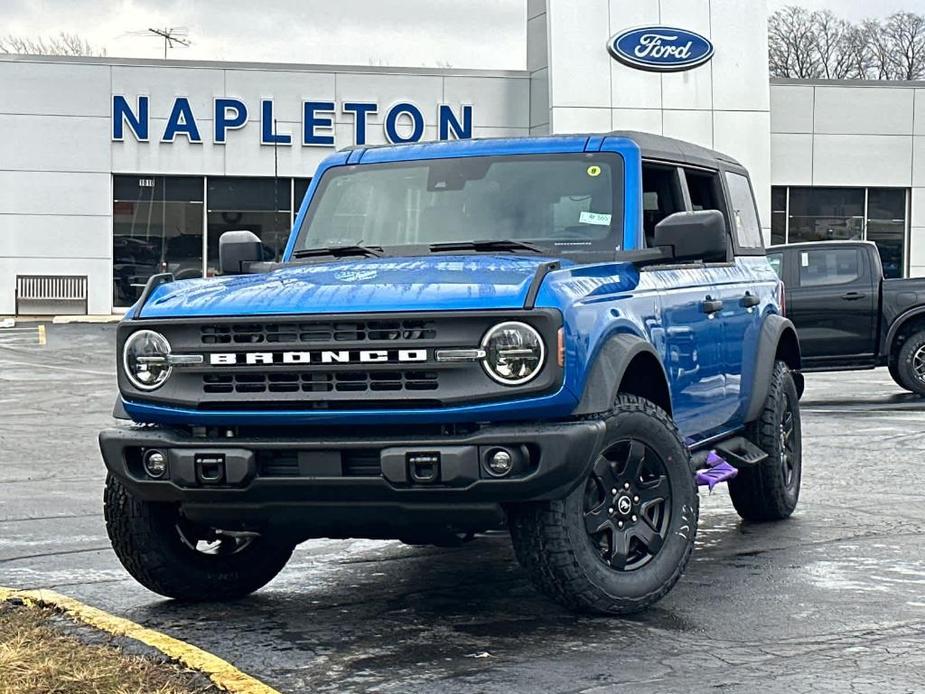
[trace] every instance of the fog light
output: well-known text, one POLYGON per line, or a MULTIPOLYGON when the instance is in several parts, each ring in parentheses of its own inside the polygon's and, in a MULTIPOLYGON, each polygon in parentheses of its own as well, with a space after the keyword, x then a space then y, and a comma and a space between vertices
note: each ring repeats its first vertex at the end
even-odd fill
POLYGON ((144 457, 144 468, 149 476, 156 479, 164 476, 167 471, 167 458, 164 453, 158 450, 151 450, 146 453, 144 457))
POLYGON ((510 473, 513 467, 513 460, 510 453, 502 449, 498 449, 489 453, 487 463, 488 470, 493 476, 502 477, 510 473))

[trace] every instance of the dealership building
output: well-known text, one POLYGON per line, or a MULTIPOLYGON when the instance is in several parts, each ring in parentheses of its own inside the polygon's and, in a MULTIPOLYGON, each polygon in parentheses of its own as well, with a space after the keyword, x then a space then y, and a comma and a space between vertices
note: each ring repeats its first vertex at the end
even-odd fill
MULTIPOLYGON (((528 0, 524 70, 505 71, 14 56, 0 56, 0 315, 55 313, 116 314, 134 302, 149 274, 167 269, 184 278, 215 272, 219 234, 231 229, 251 229, 273 250, 282 246, 317 163, 338 147, 393 142, 638 130, 681 138, 730 154, 749 167, 768 244, 830 239, 867 239, 877 243, 889 276, 925 276, 925 83, 768 80, 766 3, 760 0, 655 0, 643 4, 606 0, 528 0), (689 34, 706 39, 699 58, 682 64, 691 42, 674 53, 671 69, 619 55, 613 38, 644 26, 668 46, 689 34)), ((644 37, 638 47, 651 58, 659 52, 644 37)))

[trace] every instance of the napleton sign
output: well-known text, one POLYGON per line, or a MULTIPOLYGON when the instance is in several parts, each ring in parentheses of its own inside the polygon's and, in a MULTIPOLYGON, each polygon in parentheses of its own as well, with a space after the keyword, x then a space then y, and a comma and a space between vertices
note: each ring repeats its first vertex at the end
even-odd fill
MULTIPOLYGON (((149 95, 139 95, 130 101, 126 96, 117 94, 112 97, 112 141, 121 142, 128 136, 139 142, 157 141, 161 143, 172 143, 179 137, 196 144, 203 143, 203 130, 198 122, 211 121, 211 136, 213 144, 225 144, 230 132, 245 127, 251 119, 248 105, 241 99, 228 97, 214 98, 211 114, 195 114, 188 97, 176 97, 162 132, 152 133, 149 95)), ((261 99, 258 106, 260 143, 269 146, 291 146, 295 143, 305 146, 335 147, 334 123, 337 113, 345 115, 353 121, 353 144, 366 145, 370 117, 380 112, 376 102, 302 101, 300 133, 283 132, 278 129, 273 99, 261 99)), ((425 110, 410 101, 397 101, 385 110, 381 126, 387 141, 395 144, 421 141, 425 132, 425 110)), ((447 104, 437 104, 434 111, 439 140, 472 138, 473 106, 465 104, 456 109, 447 104)))

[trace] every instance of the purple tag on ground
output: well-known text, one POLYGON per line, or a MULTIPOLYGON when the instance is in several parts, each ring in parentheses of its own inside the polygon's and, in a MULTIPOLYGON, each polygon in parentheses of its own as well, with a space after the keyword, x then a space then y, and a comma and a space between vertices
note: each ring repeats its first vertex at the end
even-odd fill
POLYGON ((706 460, 706 464, 710 467, 696 472, 696 481, 699 486, 707 486, 711 492, 717 484, 727 481, 733 478, 737 475, 737 469, 728 464, 724 459, 715 453, 715 451, 711 451, 706 460))

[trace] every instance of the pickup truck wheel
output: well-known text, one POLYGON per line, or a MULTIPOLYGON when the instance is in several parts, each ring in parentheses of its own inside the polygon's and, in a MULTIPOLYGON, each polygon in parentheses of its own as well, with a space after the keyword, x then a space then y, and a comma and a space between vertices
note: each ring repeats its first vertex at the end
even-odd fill
POLYGON ((619 395, 613 410, 607 417, 605 437, 593 460, 587 478, 565 499, 512 507, 509 511, 512 539, 518 560, 541 591, 567 607, 578 610, 610 614, 625 614, 642 610, 666 595, 683 573, 693 548, 698 519, 698 498, 688 450, 668 414, 649 401, 635 396, 619 395))
POLYGON ((754 466, 740 469, 737 476, 728 483, 732 503, 741 518, 752 521, 773 521, 788 518, 797 506, 801 481, 801 428, 798 393, 790 369, 781 361, 776 361, 774 367, 767 397, 758 420, 750 426, 749 436, 754 443, 768 454, 768 459, 754 466))
POLYGON ((221 535, 210 529, 200 528, 184 520, 174 505, 142 501, 132 495, 118 479, 110 475, 107 479, 104 494, 104 512, 107 530, 115 553, 128 572, 146 588, 164 596, 186 601, 224 601, 243 597, 257 590, 275 577, 286 564, 294 548, 292 543, 275 543, 262 536, 240 533, 221 535))
POLYGON ((925 331, 920 331, 913 334, 906 339, 899 351, 896 369, 898 377, 894 379, 900 386, 921 396, 925 396, 925 331))

